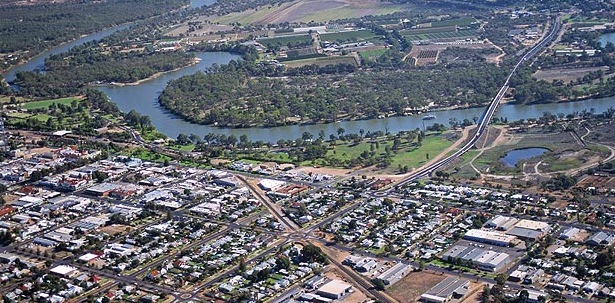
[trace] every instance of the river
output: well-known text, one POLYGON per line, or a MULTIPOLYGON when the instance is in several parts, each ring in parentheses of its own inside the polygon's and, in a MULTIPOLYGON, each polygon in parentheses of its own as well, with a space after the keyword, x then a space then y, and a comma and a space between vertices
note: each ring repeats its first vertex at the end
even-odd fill
MULTIPOLYGON (((229 129, 195 124, 185 121, 162 108, 157 101, 159 95, 169 81, 207 68, 213 64, 224 64, 234 59, 238 59, 238 56, 222 52, 213 53, 196 53, 197 57, 201 59, 199 63, 179 70, 163 74, 159 77, 142 83, 138 85, 120 87, 116 86, 100 87, 121 110, 127 112, 131 110, 150 116, 154 125, 159 131, 172 138, 176 138, 179 133, 194 134, 202 136, 208 133, 215 133, 239 136, 245 133, 251 141, 261 140, 267 142, 276 142, 281 139, 294 139, 300 137, 305 132, 309 132, 316 136, 321 130, 325 132, 327 139, 330 134, 337 134, 338 128, 344 128, 346 133, 358 133, 362 129, 366 131, 388 131, 392 133, 406 130, 421 129, 434 123, 441 123, 448 127, 450 119, 461 121, 481 116, 484 108, 476 108, 440 111, 434 112, 435 120, 422 121, 422 116, 393 117, 382 119, 347 121, 327 124, 305 125, 296 125, 268 128, 229 129)), ((593 109, 597 113, 602 112, 611 107, 615 106, 615 97, 570 102, 534 105, 518 105, 506 104, 501 106, 493 117, 505 117, 510 121, 541 117, 544 112, 569 114, 585 110, 589 111, 593 109)), ((130 25, 123 25, 102 31, 74 41, 47 52, 43 53, 24 64, 10 69, 4 76, 9 81, 13 81, 16 71, 41 69, 45 58, 50 55, 64 52, 76 45, 105 37, 130 25)), ((215 0, 191 0, 191 7, 197 7, 211 4, 215 0)), ((615 40, 615 34, 608 34, 601 38, 608 39, 615 40)))

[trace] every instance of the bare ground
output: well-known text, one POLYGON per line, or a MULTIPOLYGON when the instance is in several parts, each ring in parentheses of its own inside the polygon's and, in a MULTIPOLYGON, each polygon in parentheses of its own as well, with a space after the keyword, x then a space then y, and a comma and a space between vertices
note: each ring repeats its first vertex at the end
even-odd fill
POLYGON ((427 271, 422 271, 420 272, 415 272, 411 273, 387 290, 387 293, 401 303, 412 302, 417 302, 420 296, 438 283, 446 278, 447 276, 427 271))

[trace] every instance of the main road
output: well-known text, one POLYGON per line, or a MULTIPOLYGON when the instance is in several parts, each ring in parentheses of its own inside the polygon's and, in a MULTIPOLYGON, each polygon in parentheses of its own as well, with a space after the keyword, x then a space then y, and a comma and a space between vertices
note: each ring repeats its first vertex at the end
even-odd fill
MULTIPOLYGON (((497 108, 509 87, 510 80, 519 68, 528 60, 534 56, 553 40, 561 28, 561 19, 558 15, 554 21, 551 30, 548 35, 544 37, 541 41, 534 46, 522 57, 518 61, 513 68, 498 92, 483 113, 478 123, 475 135, 466 144, 453 154, 425 167, 421 168, 404 179, 397 184, 398 186, 413 182, 418 179, 427 175, 444 166, 449 164, 472 148, 485 132, 497 108)), ((391 191, 390 187, 387 191, 391 191)))

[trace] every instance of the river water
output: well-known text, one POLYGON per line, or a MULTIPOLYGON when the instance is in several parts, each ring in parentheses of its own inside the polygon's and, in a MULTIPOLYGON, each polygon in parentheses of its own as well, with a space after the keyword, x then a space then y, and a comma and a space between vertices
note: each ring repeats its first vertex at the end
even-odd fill
MULTIPOLYGON (((159 131, 172 138, 176 138, 179 133, 194 134, 202 136, 208 133, 214 133, 239 136, 245 133, 251 141, 261 140, 267 142, 276 142, 281 139, 295 139, 299 137, 305 132, 309 132, 316 136, 321 130, 325 132, 327 139, 330 134, 337 134, 338 128, 344 128, 347 133, 358 133, 362 129, 366 131, 388 131, 392 133, 408 130, 421 129, 434 123, 440 123, 448 126, 451 119, 462 121, 466 119, 472 120, 476 117, 480 117, 485 108, 476 108, 440 111, 434 112, 435 120, 422 121, 422 116, 393 117, 382 119, 347 121, 327 124, 307 125, 296 125, 268 128, 229 129, 190 123, 168 112, 158 104, 157 99, 160 93, 165 87, 168 81, 203 70, 214 64, 225 64, 240 57, 222 51, 213 53, 196 53, 197 57, 201 59, 200 63, 172 72, 166 73, 157 78, 137 85, 120 87, 114 86, 100 87, 121 110, 127 112, 131 110, 150 116, 154 125, 159 131)), ((505 117, 510 121, 541 117, 546 111, 555 114, 562 113, 567 114, 592 110, 598 113, 615 106, 615 97, 610 97, 573 102, 532 105, 516 105, 508 104, 500 106, 494 117, 505 117)), ((50 55, 65 52, 74 46, 90 41, 103 38, 130 25, 122 25, 105 30, 74 41, 47 52, 41 54, 25 64, 14 67, 6 72, 4 76, 9 81, 15 80, 15 72, 42 69, 45 58, 50 55)), ((213 4, 215 0, 191 0, 191 6, 196 7, 213 4)), ((602 36, 601 41, 615 41, 615 33, 602 36)))

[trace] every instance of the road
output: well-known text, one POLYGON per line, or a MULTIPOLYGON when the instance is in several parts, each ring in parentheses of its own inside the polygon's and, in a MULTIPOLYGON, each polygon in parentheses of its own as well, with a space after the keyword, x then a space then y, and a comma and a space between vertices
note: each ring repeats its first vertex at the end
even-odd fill
MULTIPOLYGON (((491 120, 496 110, 509 87, 510 81, 518 69, 527 61, 538 53, 556 37, 561 27, 561 17, 557 16, 552 25, 550 33, 546 36, 538 43, 522 56, 513 68, 503 84, 497 94, 486 108, 478 122, 477 130, 474 136, 463 146, 457 151, 451 155, 440 160, 432 164, 417 170, 401 181, 396 185, 401 186, 413 182, 422 177, 429 175, 440 168, 449 164, 464 154, 473 147, 486 131, 491 120)), ((391 191, 390 187, 387 191, 391 191)))

